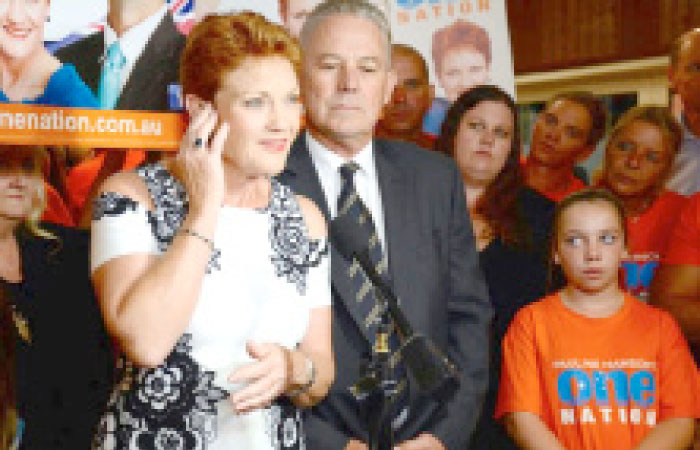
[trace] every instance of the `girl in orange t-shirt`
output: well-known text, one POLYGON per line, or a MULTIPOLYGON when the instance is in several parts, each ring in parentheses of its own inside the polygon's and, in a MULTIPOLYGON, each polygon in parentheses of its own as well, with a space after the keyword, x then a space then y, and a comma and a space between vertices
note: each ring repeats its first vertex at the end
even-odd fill
POLYGON ((700 393, 697 368, 675 321, 666 313, 635 299, 621 289, 618 277, 620 263, 626 252, 626 236, 623 206, 606 190, 586 189, 569 196, 556 206, 552 254, 555 262, 561 266, 568 283, 561 291, 523 308, 517 314, 503 340, 501 380, 495 414, 518 445, 525 449, 591 450, 598 449, 685 449, 691 444, 700 393))

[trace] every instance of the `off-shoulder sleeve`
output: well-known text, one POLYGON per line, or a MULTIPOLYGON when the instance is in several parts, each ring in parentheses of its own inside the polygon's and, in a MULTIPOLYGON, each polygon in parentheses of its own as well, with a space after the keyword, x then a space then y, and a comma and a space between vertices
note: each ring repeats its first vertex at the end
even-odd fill
POLYGON ((331 302, 331 287, 329 253, 328 242, 326 238, 311 241, 311 249, 308 258, 309 266, 308 273, 306 297, 309 308, 330 306, 331 302))
POLYGON ((129 197, 113 192, 105 192, 94 200, 93 213, 91 229, 91 242, 90 263, 92 272, 111 259, 126 255, 143 253, 150 254, 160 254, 153 232, 148 212, 144 206, 129 197))

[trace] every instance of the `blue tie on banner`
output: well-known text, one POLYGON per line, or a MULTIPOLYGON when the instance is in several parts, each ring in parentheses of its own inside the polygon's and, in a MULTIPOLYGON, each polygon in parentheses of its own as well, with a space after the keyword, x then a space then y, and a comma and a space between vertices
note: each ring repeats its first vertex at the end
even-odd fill
POLYGON ((101 109, 114 109, 116 105, 121 89, 121 72, 126 63, 126 59, 121 49, 118 40, 108 47, 105 56, 102 69, 98 92, 98 99, 101 109))

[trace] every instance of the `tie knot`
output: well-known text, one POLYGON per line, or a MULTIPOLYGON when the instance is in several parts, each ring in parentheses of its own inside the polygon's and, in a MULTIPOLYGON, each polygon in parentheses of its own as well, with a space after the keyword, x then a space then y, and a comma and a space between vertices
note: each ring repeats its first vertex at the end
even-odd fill
POLYGON ((341 176, 345 182, 352 181, 355 173, 360 167, 356 162, 351 161, 342 165, 339 169, 341 176))
POLYGON ((121 70, 126 63, 126 59, 121 49, 118 41, 114 41, 107 49, 105 56, 105 66, 112 70, 121 70))

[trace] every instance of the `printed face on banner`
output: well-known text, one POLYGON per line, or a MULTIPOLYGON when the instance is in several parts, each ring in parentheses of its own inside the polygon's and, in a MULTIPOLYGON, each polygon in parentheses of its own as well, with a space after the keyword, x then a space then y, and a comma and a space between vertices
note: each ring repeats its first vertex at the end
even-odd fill
POLYGON ((432 99, 432 87, 429 83, 428 74, 423 71, 423 64, 418 55, 404 51, 392 51, 391 67, 397 78, 396 84, 389 102, 385 107, 381 121, 383 128, 400 133, 407 133, 420 130, 424 115, 430 106, 432 99))
POLYGON ((535 123, 532 137, 530 157, 544 165, 554 167, 568 166, 589 150, 587 143, 589 133, 592 126, 592 120, 588 111, 584 106, 569 100, 563 99, 554 102, 539 114, 535 123))
POLYGON ((454 102, 462 93, 473 87, 484 84, 489 80, 489 66, 485 56, 473 47, 468 46, 466 47, 459 47, 447 50, 443 56, 438 73, 438 79, 444 90, 446 96, 450 103, 454 102))
POLYGON ((222 87, 215 96, 215 106, 219 114, 220 121, 228 123, 230 128, 223 155, 223 159, 247 175, 274 175, 280 172, 284 167, 289 150, 300 128, 301 108, 299 86, 296 74, 290 62, 284 57, 247 58, 239 67, 223 76, 222 87))
POLYGON ((488 101, 483 101, 464 113, 454 140, 454 157, 467 184, 478 186, 487 186, 494 181, 504 166, 512 147, 514 123, 513 115, 508 106, 500 102, 488 101))
POLYGON ((303 93, 310 127, 327 136, 371 138, 374 129, 384 104, 389 100, 394 84, 393 72, 389 71, 388 51, 386 38, 375 24, 367 19, 346 15, 333 15, 320 22, 314 29, 304 55, 303 93))
POLYGON ((293 36, 298 37, 300 33, 307 16, 308 16, 315 6, 319 4, 323 0, 279 0, 281 5, 286 2, 286 12, 281 8, 280 14, 286 28, 293 36))
POLYGON ((29 57, 43 45, 44 27, 49 14, 49 0, 0 0, 0 51, 4 57, 13 60, 19 60, 29 57))
POLYGON ((555 230, 557 243, 555 257, 555 261, 560 264, 569 284, 584 292, 597 293, 618 284, 618 271, 622 258, 626 256, 621 219, 613 206, 606 201, 589 201, 576 203, 567 208, 562 214, 559 229, 555 230))
POLYGON ((18 152, 11 150, 0 151, 0 217, 15 220, 22 220, 28 216, 36 197, 37 191, 41 186, 42 181, 35 166, 34 155, 30 152, 18 152))
MULTIPOLYGON (((302 28, 308 15, 312 12, 315 7, 324 0, 278 0, 280 7, 280 16, 286 29, 295 37, 299 37, 302 28)), ((388 18, 389 7, 388 0, 370 0, 368 1, 378 7, 388 18)))
POLYGON ((655 125, 642 121, 634 121, 616 133, 614 137, 608 144, 606 152, 604 179, 606 184, 619 196, 640 196, 651 195, 663 186, 666 175, 673 159, 673 154, 670 146, 666 145, 662 131, 655 125))

